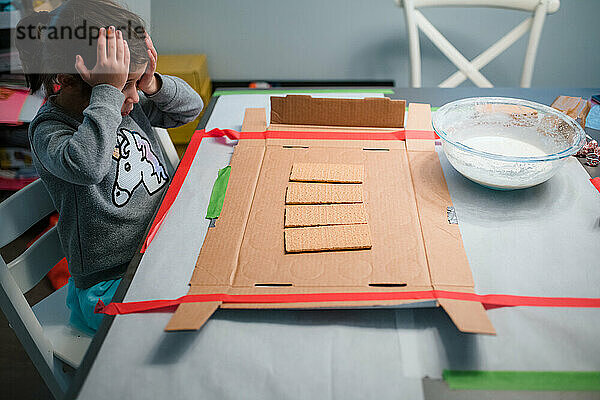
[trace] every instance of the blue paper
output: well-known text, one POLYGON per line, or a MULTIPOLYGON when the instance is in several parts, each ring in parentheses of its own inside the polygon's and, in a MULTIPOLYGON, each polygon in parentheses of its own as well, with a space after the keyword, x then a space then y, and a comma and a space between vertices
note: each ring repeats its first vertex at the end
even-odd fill
POLYGON ((591 109, 586 118, 586 127, 591 129, 600 130, 600 105, 594 105, 591 109))

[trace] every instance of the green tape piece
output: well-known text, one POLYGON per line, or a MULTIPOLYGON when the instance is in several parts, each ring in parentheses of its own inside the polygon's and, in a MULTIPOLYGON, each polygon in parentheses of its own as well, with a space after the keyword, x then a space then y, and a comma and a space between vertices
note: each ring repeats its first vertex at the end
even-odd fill
POLYGON ((600 372, 554 372, 547 371, 543 372, 537 371, 468 371, 444 370, 443 377, 451 389, 474 390, 501 390, 524 391, 600 391, 600 372))
POLYGON ((207 212, 206 219, 213 219, 218 218, 222 210, 229 178, 230 176, 231 166, 228 166, 218 171, 218 176, 213 187, 207 212))
POLYGON ((266 89, 245 89, 243 90, 233 90, 229 91, 225 90, 218 90, 213 93, 213 96, 235 95, 248 94, 282 94, 305 93, 371 93, 394 94, 393 89, 294 89, 288 90, 266 89))

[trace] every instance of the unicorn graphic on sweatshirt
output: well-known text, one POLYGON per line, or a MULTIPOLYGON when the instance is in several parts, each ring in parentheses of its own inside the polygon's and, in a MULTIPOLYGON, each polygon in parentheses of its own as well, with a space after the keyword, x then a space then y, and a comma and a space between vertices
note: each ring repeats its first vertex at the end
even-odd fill
POLYGON ((141 184, 146 188, 147 192, 151 195, 155 193, 167 183, 169 178, 165 169, 156 155, 152 150, 150 143, 143 137, 137 133, 122 128, 117 135, 117 144, 113 153, 113 157, 118 163, 116 176, 112 194, 113 203, 118 207, 126 205, 135 189, 141 184))

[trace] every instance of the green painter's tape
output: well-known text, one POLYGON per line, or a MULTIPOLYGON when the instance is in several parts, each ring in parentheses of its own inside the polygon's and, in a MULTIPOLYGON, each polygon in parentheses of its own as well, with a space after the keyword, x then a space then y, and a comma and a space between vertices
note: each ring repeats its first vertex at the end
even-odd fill
POLYGON ((207 212, 206 218, 211 219, 218 218, 222 210, 223 205, 228 182, 230 175, 231 168, 232 167, 228 166, 220 170, 219 170, 217 179, 213 187, 207 212))
POLYGON ((443 377, 451 389, 474 390, 499 390, 522 391, 600 391, 600 372, 560 372, 546 371, 542 372, 536 371, 468 371, 444 370, 443 377))
POLYGON ((337 89, 334 88, 330 89, 290 89, 286 90, 268 89, 255 89, 233 90, 218 90, 213 93, 213 96, 235 95, 250 94, 282 94, 305 93, 371 93, 392 94, 395 92, 391 89, 337 89))

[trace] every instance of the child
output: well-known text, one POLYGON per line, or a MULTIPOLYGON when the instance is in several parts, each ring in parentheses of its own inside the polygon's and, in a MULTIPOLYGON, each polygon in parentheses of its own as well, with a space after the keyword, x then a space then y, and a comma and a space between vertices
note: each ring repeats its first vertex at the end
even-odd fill
POLYGON ((71 323, 80 329, 96 331, 103 317, 93 311, 98 300, 109 303, 129 262, 133 256, 172 176, 151 126, 169 128, 188 123, 197 117, 203 106, 201 98, 182 79, 156 74, 157 54, 140 18, 109 0, 71 0, 51 13, 35 13, 18 23, 16 42, 32 93, 44 88, 48 99, 30 125, 29 136, 35 165, 59 212, 58 232, 69 266, 70 274, 67 303, 71 311, 71 323), (72 32, 79 33, 78 37, 88 35, 81 40, 73 40, 72 32))

